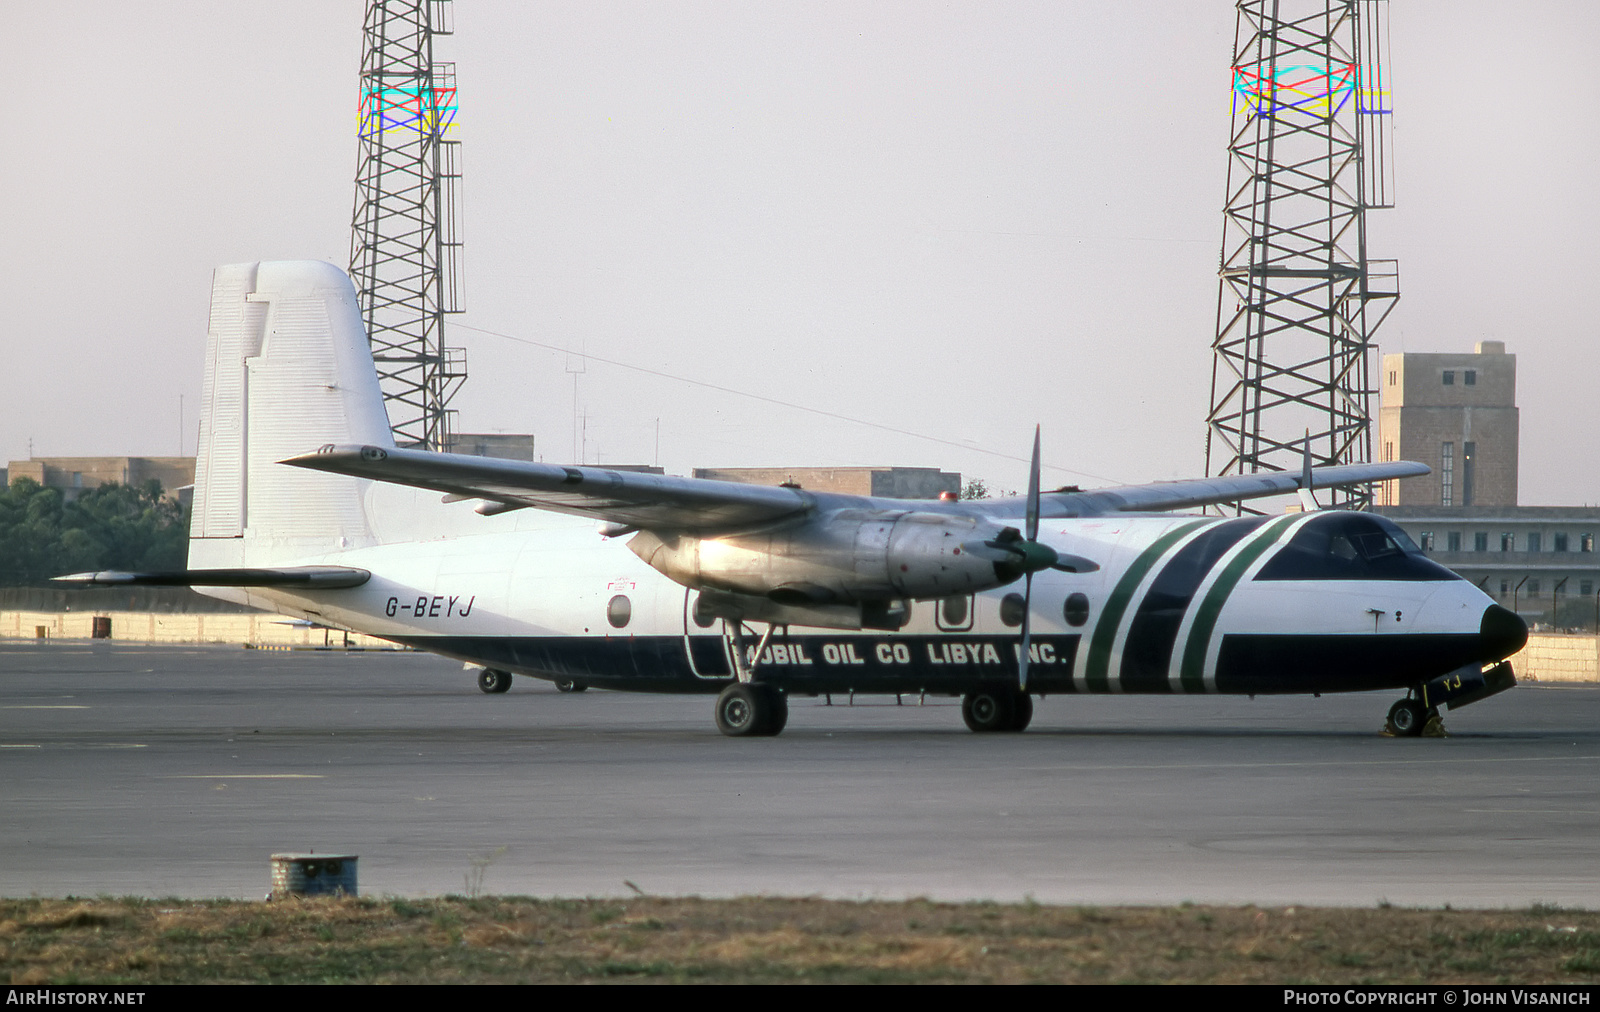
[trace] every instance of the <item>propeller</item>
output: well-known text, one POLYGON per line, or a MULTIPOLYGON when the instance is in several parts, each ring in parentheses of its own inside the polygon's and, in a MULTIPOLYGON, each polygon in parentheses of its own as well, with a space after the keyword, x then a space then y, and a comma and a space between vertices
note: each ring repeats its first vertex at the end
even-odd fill
POLYGON ((1007 583, 1022 577, 1025 581, 1021 655, 1019 661, 1019 688, 1026 689, 1031 641, 1031 587, 1033 573, 1048 569, 1071 573, 1088 573, 1099 569, 1098 564, 1083 557, 1059 552, 1037 540, 1040 515, 1040 429, 1036 426, 1023 531, 1010 527, 1003 528, 993 539, 962 545, 969 551, 980 548, 988 549, 997 575, 1007 583))
MULTIPOLYGON (((1052 549, 1037 542, 1040 502, 1040 428, 1037 424, 1031 460, 1025 518, 1025 535, 1023 553, 1024 563, 1036 560, 1043 561, 1047 552, 1050 559, 1041 568, 1056 564, 1056 554, 1052 549)), ((1026 691, 1031 639, 1031 587, 1034 568, 1025 568, 1025 584, 1021 647, 1019 659, 1019 689, 1026 691)))

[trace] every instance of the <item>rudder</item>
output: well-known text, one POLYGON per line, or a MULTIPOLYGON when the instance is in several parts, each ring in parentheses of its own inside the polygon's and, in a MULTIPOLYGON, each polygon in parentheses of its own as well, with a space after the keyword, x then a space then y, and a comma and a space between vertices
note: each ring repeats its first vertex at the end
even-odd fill
POLYGON ((365 482, 281 465, 277 462, 330 443, 394 444, 353 286, 342 270, 320 261, 292 261, 227 265, 214 271, 190 546, 190 567, 265 564, 372 542, 372 529, 363 504, 365 482))

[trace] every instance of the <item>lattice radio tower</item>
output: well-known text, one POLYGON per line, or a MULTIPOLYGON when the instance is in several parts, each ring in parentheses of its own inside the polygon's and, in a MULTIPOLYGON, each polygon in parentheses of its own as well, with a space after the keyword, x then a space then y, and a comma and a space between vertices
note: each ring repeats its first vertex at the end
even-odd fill
POLYGON ((449 448, 453 413, 447 405, 466 377, 464 350, 444 346, 444 314, 460 312, 458 261, 461 244, 455 215, 459 177, 459 141, 450 139, 457 105, 454 64, 434 62, 434 37, 451 34, 451 0, 367 0, 360 80, 359 143, 350 267, 397 444, 440 450, 449 448))
MULTIPOLYGON (((1207 475, 1300 469, 1307 437, 1314 467, 1371 460, 1369 353, 1373 335, 1398 300, 1398 264, 1367 258, 1366 210, 1392 206, 1390 93, 1383 59, 1387 33, 1386 0, 1238 0, 1233 66, 1233 116, 1207 439, 1207 475)), ((1370 489, 1339 489, 1323 504, 1359 509, 1370 502, 1370 489)))

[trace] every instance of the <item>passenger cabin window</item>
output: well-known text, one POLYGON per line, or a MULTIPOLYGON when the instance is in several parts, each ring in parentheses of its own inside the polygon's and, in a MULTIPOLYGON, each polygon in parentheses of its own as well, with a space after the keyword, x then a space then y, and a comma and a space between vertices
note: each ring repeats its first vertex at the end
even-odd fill
POLYGON ((971 600, 969 596, 962 595, 940 599, 937 614, 939 628, 948 631, 963 631, 971 627, 971 600))
POLYGON ((1081 627, 1087 622, 1090 612, 1090 601, 1086 595, 1078 591, 1069 595, 1064 603, 1063 610, 1064 619, 1070 626, 1081 627))
POLYGON ((1021 594, 1009 593, 1000 601, 999 616, 1005 626, 1014 627, 1020 626, 1026 611, 1025 600, 1021 594))
POLYGON ((631 601, 626 595, 616 595, 609 600, 607 607, 607 617, 609 624, 618 629, 624 628, 629 622, 631 618, 631 601))
POLYGON ((1363 580, 1386 581, 1454 581, 1461 577, 1426 558, 1416 544, 1390 521, 1367 514, 1331 513, 1309 520, 1263 568, 1255 579, 1267 581, 1363 580))

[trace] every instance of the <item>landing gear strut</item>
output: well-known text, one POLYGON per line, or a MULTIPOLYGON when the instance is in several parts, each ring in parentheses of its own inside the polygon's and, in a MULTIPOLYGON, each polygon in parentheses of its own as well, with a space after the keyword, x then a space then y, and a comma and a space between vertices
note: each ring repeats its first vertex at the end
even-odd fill
POLYGON ((505 693, 510 688, 512 681, 511 673, 503 670, 486 668, 480 671, 478 678, 478 686, 483 693, 490 694, 498 694, 505 693))
POLYGON ((788 716, 787 697, 774 687, 758 682, 737 682, 725 688, 718 696, 715 708, 715 719, 719 731, 728 736, 775 736, 784 729, 788 716))
POLYGON ((1388 714, 1388 729, 1396 736, 1411 737, 1420 736, 1430 719, 1437 715, 1437 711, 1426 707, 1419 699, 1407 698, 1394 703, 1388 714))
POLYGON ((1021 732, 1027 727, 1033 714, 1033 703, 1030 695, 1011 688, 995 688, 968 693, 963 698, 962 709, 963 719, 970 730, 981 733, 994 732, 1021 732))

